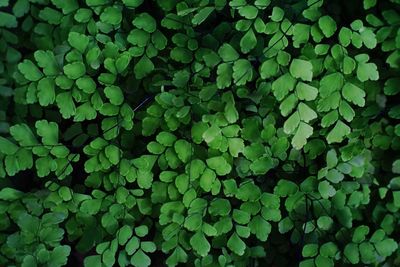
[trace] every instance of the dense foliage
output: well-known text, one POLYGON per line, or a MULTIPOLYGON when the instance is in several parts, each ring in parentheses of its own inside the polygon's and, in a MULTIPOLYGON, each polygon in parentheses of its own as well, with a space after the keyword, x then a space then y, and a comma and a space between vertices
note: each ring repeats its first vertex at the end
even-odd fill
POLYGON ((14 0, 0 0, 0 266, 136 266, 317 266, 400 266, 400 260, 400 105, 397 96, 400 92, 400 0, 286 0, 14 0))

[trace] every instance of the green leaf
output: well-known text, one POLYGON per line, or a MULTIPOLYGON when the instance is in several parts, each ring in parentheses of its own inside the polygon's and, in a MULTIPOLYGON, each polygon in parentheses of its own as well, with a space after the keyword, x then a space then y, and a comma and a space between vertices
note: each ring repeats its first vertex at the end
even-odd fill
POLYGON ((317 244, 307 244, 303 247, 302 252, 303 257, 314 257, 318 255, 318 251, 319 247, 317 244))
POLYGON ((58 125, 54 122, 49 122, 45 120, 38 120, 40 121, 36 121, 35 126, 37 130, 37 134, 42 137, 42 140, 43 144, 48 145, 56 145, 58 142, 58 125))
POLYGON ((4 12, 0 11, 0 27, 11 28, 13 28, 17 27, 18 23, 16 17, 11 14, 4 12))
POLYGON ((86 69, 85 65, 81 62, 75 62, 65 65, 63 69, 66 76, 71 79, 75 80, 81 77, 86 73, 86 69))
POLYGON ((337 27, 336 23, 330 16, 326 15, 321 17, 320 17, 318 21, 318 25, 325 37, 329 38, 333 36, 337 29, 337 27))
POLYGON ((236 232, 232 234, 227 243, 228 248, 235 253, 240 256, 244 255, 246 248, 246 244, 240 238, 237 234, 236 232))
POLYGON ((135 77, 138 79, 141 79, 145 77, 153 71, 155 66, 154 65, 152 61, 146 56, 143 56, 137 63, 134 68, 135 77))
POLYGON ((287 73, 282 76, 281 76, 272 83, 272 90, 276 99, 281 102, 287 95, 290 92, 295 88, 296 83, 296 79, 295 79, 288 73, 287 73))
POLYGON ((126 243, 125 250, 126 251, 128 255, 133 255, 137 250, 140 246, 140 244, 139 239, 135 236, 134 236, 126 243))
POLYGON ((269 59, 265 61, 264 61, 260 67, 260 75, 262 79, 268 79, 277 75, 279 70, 279 66, 275 59, 269 59))
POLYGON ((250 221, 249 226, 251 230, 251 233, 255 234, 258 239, 263 242, 267 241, 267 240, 272 228, 270 223, 265 220, 259 215, 257 215, 250 221))
POLYGON ((192 22, 194 25, 198 25, 205 21, 210 15, 214 10, 216 8, 212 7, 204 7, 193 17, 192 22))
POLYGON ((285 121, 284 126, 284 132, 287 134, 292 134, 298 127, 300 123, 300 117, 299 112, 295 112, 285 121))
POLYGON ((85 257, 84 261, 84 265, 85 267, 96 266, 101 266, 102 262, 101 257, 100 255, 93 255, 95 256, 91 256, 85 257))
POLYGON ((24 76, 27 80, 32 81, 36 81, 40 80, 43 76, 43 74, 42 73, 32 61, 25 59, 23 62, 18 64, 18 69, 24 76))
POLYGON ((339 118, 337 110, 334 110, 330 112, 323 117, 321 122, 321 126, 325 128, 330 126, 335 123, 338 119, 339 118))
POLYGON ((22 146, 33 146, 37 144, 38 144, 38 142, 36 138, 33 134, 31 130, 28 125, 24 124, 18 124, 11 127, 10 128, 10 133, 15 140, 22 146))
POLYGON ((18 150, 19 149, 18 146, 13 143, 7 139, 3 137, 0 136, 0 152, 6 155, 11 155, 15 154, 18 150))
POLYGON ((230 86, 232 81, 232 76, 233 72, 232 67, 231 65, 227 63, 223 63, 218 66, 217 73, 218 77, 217 78, 217 85, 219 89, 222 89, 230 86))
POLYGON ((156 31, 156 21, 150 14, 146 13, 142 13, 138 15, 137 15, 135 19, 132 22, 132 24, 136 27, 145 31, 149 33, 152 33, 156 31))
POLYGON ((230 200, 217 198, 215 200, 211 202, 210 206, 208 209, 209 213, 212 215, 225 216, 229 214, 231 210, 231 205, 229 201, 230 200))
POLYGON ((193 159, 189 164, 189 174, 191 178, 191 179, 195 179, 199 178, 201 174, 203 174, 204 171, 206 167, 205 163, 201 160, 197 159, 193 159))
POLYGON ((192 247, 196 252, 198 254, 202 257, 203 257, 207 256, 211 248, 211 247, 208 241, 202 231, 197 231, 190 239, 190 243, 192 247))
POLYGON ((315 100, 317 97, 318 93, 318 89, 314 87, 302 82, 298 82, 296 86, 296 90, 297 96, 300 100, 304 100, 308 101, 315 100))
POLYGON ((313 133, 313 128, 309 125, 307 123, 301 122, 300 121, 299 126, 292 140, 292 144, 294 148, 298 150, 302 148, 303 146, 307 144, 307 140, 313 133))
POLYGON ((311 63, 311 62, 299 59, 293 59, 290 65, 290 74, 295 78, 299 78, 303 80, 304 81, 311 81, 313 77, 313 67, 311 63))
POLYGON ((177 139, 178 138, 174 135, 172 133, 163 131, 164 132, 160 132, 156 137, 157 142, 158 142, 163 145, 168 147, 173 146, 173 145, 177 139))
POLYGON ((355 112, 351 106, 345 101, 341 101, 339 107, 339 112, 340 114, 346 121, 351 122, 353 119, 355 115, 355 112))
POLYGON ((207 164, 211 169, 215 170, 218 175, 222 176, 226 175, 230 173, 232 169, 231 165, 227 162, 225 158, 221 156, 215 156, 217 157, 213 157, 206 160, 207 164))
POLYGON ((142 250, 146 252, 151 253, 155 252, 157 248, 156 247, 155 243, 150 241, 143 241, 142 243, 141 241, 141 246, 142 250))
POLYGON ((287 217, 285 218, 279 222, 278 226, 279 232, 283 234, 289 232, 293 227, 294 226, 292 220, 291 221, 289 217, 287 217))
POLYGON ((347 47, 351 42, 352 35, 352 31, 348 28, 346 27, 342 27, 339 33, 339 41, 342 46, 347 47))
POLYGON ((352 242, 355 243, 359 243, 363 242, 366 238, 366 236, 369 232, 369 227, 364 225, 360 225, 362 226, 358 226, 355 230, 352 237, 352 242))
POLYGON ((280 22, 284 17, 284 10, 277 6, 275 6, 272 11, 272 15, 270 17, 272 21, 276 22, 280 22))
POLYGON ((343 141, 346 136, 350 134, 351 130, 349 126, 348 126, 340 120, 338 120, 334 128, 330 131, 326 138, 327 138, 328 144, 335 143, 339 143, 343 141))
POLYGON ((149 231, 148 227, 145 225, 140 225, 142 226, 135 227, 135 234, 139 237, 143 237, 147 235, 149 231))
POLYGON ((261 192, 259 188, 253 183, 249 182, 242 184, 237 190, 236 194, 236 198, 241 200, 244 201, 255 201, 259 199, 261 194, 261 192))
POLYGON ((400 206, 400 191, 394 191, 392 192, 393 194, 393 203, 395 207, 399 208, 400 206))
POLYGON ((176 47, 172 49, 170 53, 170 57, 174 60, 178 62, 180 62, 184 64, 188 64, 193 61, 193 56, 192 52, 188 49, 181 47, 176 47))
POLYGON ((235 49, 229 44, 227 43, 225 43, 219 48, 218 53, 220 57, 221 57, 224 62, 232 62, 238 59, 239 59, 239 55, 235 49))
POLYGON ((62 115, 64 119, 67 119, 76 114, 76 108, 71 94, 67 92, 64 93, 61 93, 57 95, 56 100, 57 105, 59 108, 62 115))
POLYGON ((376 254, 374 246, 370 243, 368 242, 364 242, 359 245, 359 250, 361 257, 362 262, 366 264, 370 263, 374 261, 376 257, 376 254))
POLYGON ((36 267, 37 265, 37 261, 35 257, 31 255, 26 255, 23 259, 21 266, 22 267, 36 267))
POLYGON ((256 47, 257 43, 257 39, 251 27, 241 39, 240 42, 241 51, 246 54, 248 53, 256 47))
POLYGON ((57 75, 60 71, 60 68, 52 51, 46 51, 38 50, 34 52, 35 61, 36 60, 39 67, 43 68, 44 75, 51 76, 57 75))
POLYGON ((300 23, 296 23, 293 27, 293 46, 297 48, 299 48, 301 44, 304 44, 308 42, 309 40, 310 35, 310 31, 311 27, 309 25, 300 23))
MULTIPOLYGON (((175 179, 175 185, 179 193, 183 194, 188 190, 189 186, 189 176, 185 174, 180 174, 182 175, 178 175, 175 179)), ((193 218, 193 217, 194 216, 190 217, 193 218)))
POLYGON ((111 104, 118 106, 124 103, 124 96, 122 90, 117 86, 112 85, 114 86, 109 86, 105 87, 104 92, 106 96, 109 100, 111 104))
POLYGON ((400 160, 398 159, 399 160, 395 160, 392 165, 392 171, 393 173, 400 174, 400 160))
POLYGON ((377 45, 377 41, 375 33, 370 29, 365 29, 360 33, 361 37, 361 38, 364 44, 367 48, 372 49, 376 47, 377 45))
POLYGON ((86 36, 86 35, 76 32, 70 32, 68 36, 68 42, 73 48, 77 49, 80 53, 84 53, 89 43, 89 37, 86 36))
MULTIPOLYGON (((211 191, 214 183, 216 179, 216 175, 214 171, 210 169, 206 168, 204 172, 201 174, 200 181, 199 185, 204 191, 209 192, 211 191)), ((191 176, 191 180, 193 177, 194 176, 191 176)))
POLYGON ((280 104, 279 109, 281 110, 281 114, 284 116, 286 116, 290 114, 296 106, 298 102, 298 99, 295 94, 291 94, 280 104))
POLYGON ((140 6, 144 1, 145 0, 122 0, 123 4, 128 7, 131 8, 135 8, 140 6))
POLYGON ((365 98, 366 94, 362 89, 355 85, 351 83, 346 83, 343 88, 342 91, 343 96, 347 101, 352 102, 352 103, 361 107, 363 107, 365 104, 365 98))
POLYGON ((187 254, 180 246, 177 246, 174 251, 168 258, 166 261, 167 265, 170 266, 175 266, 179 264, 177 263, 183 263, 187 262, 188 255, 187 254))
POLYGON ((130 262, 133 266, 138 267, 147 267, 151 265, 151 261, 150 257, 146 255, 143 251, 143 250, 140 249, 136 251, 136 252, 131 258, 130 262))
POLYGON ((249 60, 243 59, 239 59, 234 63, 233 70, 233 74, 232 76, 236 85, 240 86, 245 84, 253 79, 253 68, 249 60))
POLYGON ((298 110, 299 114, 301 120, 308 123, 309 122, 312 120, 317 118, 317 116, 316 112, 307 105, 301 102, 298 106, 298 110))
POLYGON ((114 165, 118 164, 120 161, 120 150, 117 146, 110 144, 112 145, 108 145, 105 149, 105 154, 109 161, 114 165))
POLYGON ((375 246, 376 250, 380 255, 384 257, 388 257, 392 255, 398 248, 398 244, 395 240, 391 239, 385 239, 381 241, 376 243, 375 246))
POLYGON ((216 139, 217 137, 221 136, 221 129, 215 125, 210 126, 208 129, 203 132, 202 137, 205 142, 209 143, 216 139))
POLYGON ((54 103, 56 97, 54 80, 51 78, 46 78, 48 77, 41 79, 38 83, 37 88, 38 92, 37 94, 39 102, 41 106, 47 106, 54 103))
POLYGON ((79 8, 78 2, 75 0, 68 1, 58 0, 51 0, 52 3, 59 8, 62 9, 63 13, 65 14, 69 14, 73 12, 74 11, 79 8))
POLYGON ((336 193, 336 191, 334 187, 327 181, 321 181, 318 186, 318 190, 322 197, 322 198, 327 199, 334 196, 336 193))
POLYGON ((248 5, 249 6, 244 6, 240 8, 239 9, 239 14, 245 18, 248 19, 255 19, 257 17, 258 13, 258 9, 254 6, 248 5))
POLYGON ((274 189, 274 194, 279 195, 277 196, 284 197, 289 196, 295 194, 298 190, 298 186, 293 182, 287 180, 281 179, 280 179, 274 189))
POLYGON ((122 246, 126 244, 131 237, 133 232, 131 227, 127 225, 125 225, 119 229, 118 234, 118 244, 122 246))
POLYGON ((363 3, 364 9, 366 9, 366 10, 371 8, 375 6, 377 4, 377 0, 364 0, 363 3))
POLYGON ((228 145, 230 154, 234 157, 238 157, 239 155, 239 153, 243 153, 244 149, 244 143, 243 139, 239 138, 229 138, 228 141, 228 145))
POLYGON ((334 222, 333 221, 331 217, 327 216, 322 216, 318 218, 317 223, 318 227, 323 230, 328 230, 332 227, 334 222))
POLYGON ((358 264, 360 261, 360 254, 359 254, 357 245, 353 243, 350 243, 349 245, 348 243, 344 249, 344 254, 349 261, 353 264, 358 264))
POLYGON ((92 78, 88 77, 80 77, 76 82, 76 86, 77 84, 78 88, 82 90, 86 93, 91 94, 95 92, 96 90, 96 84, 93 80, 92 78))
POLYGON ((248 212, 236 209, 234 209, 233 212, 232 217, 234 221, 240 224, 246 225, 245 224, 249 223, 250 219, 250 214, 248 212))
POLYGON ((0 190, 0 200, 11 201, 17 200, 23 196, 24 196, 24 193, 20 191, 9 187, 5 187, 0 190))
POLYGON ((270 157, 263 157, 256 159, 254 162, 250 164, 250 168, 253 172, 255 175, 259 175, 266 174, 267 172, 275 167, 275 161, 270 157))
POLYGON ((51 252, 49 262, 48 260, 47 266, 52 267, 64 266, 66 263, 67 265, 68 257, 70 254, 71 250, 70 246, 64 245, 62 246, 58 246, 51 252))
POLYGON ((377 81, 379 78, 379 73, 377 69, 377 66, 373 63, 359 63, 357 69, 357 76, 360 81, 363 82, 370 80, 373 81, 377 81))
MULTIPOLYGON (((122 20, 122 14, 121 10, 115 7, 106 7, 100 16, 100 20, 105 23, 107 23, 113 25, 120 25, 120 24, 122 20)), ((136 26, 135 23, 134 25, 136 26)))

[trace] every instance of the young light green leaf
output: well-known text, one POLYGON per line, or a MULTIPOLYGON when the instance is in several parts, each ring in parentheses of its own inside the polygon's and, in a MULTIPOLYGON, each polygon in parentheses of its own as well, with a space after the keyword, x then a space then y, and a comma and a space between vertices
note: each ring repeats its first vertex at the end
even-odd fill
POLYGON ((304 81, 311 81, 313 77, 313 67, 311 63, 311 62, 305 60, 297 59, 293 59, 290 65, 290 74, 295 78, 299 78, 303 80, 304 81))
POLYGON ((296 91, 297 95, 300 100, 304 100, 308 101, 315 100, 318 94, 318 89, 314 87, 302 82, 298 82, 296 86, 296 91))
POLYGON ((365 98, 366 94, 362 89, 355 85, 351 83, 347 82, 344 86, 342 90, 343 97, 348 101, 352 102, 352 103, 361 107, 363 107, 365 104, 365 98))
POLYGON ((300 117, 301 120, 308 123, 309 122, 314 119, 318 117, 317 116, 316 112, 307 105, 301 102, 298 106, 298 110, 300 117))
POLYGON ((300 121, 299 126, 292 140, 292 146, 298 150, 302 148, 307 143, 307 139, 313 134, 313 128, 308 124, 300 121))
POLYGON ((327 140, 329 144, 334 143, 338 143, 342 142, 345 137, 349 134, 350 134, 351 130, 349 126, 348 126, 340 120, 338 120, 334 128, 331 130, 327 136, 327 140))

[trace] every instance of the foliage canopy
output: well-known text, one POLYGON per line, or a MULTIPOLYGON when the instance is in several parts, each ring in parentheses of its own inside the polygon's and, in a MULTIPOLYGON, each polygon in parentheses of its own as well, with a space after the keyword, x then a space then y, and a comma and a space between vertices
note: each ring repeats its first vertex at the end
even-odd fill
POLYGON ((400 60, 400 0, 357 0, 351 1, 299 0, 279 1, 269 0, 0 0, 0 266, 136 266, 298 266, 304 267, 351 266, 399 266, 400 176, 400 60))

